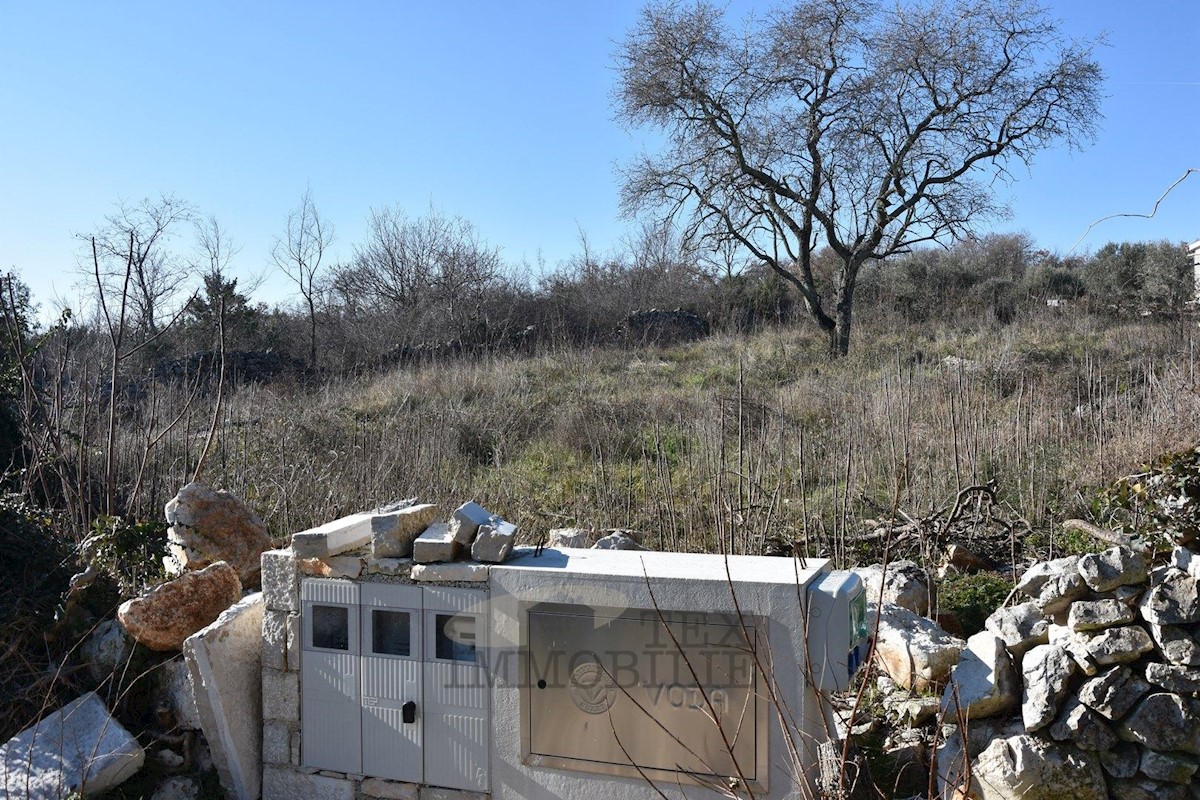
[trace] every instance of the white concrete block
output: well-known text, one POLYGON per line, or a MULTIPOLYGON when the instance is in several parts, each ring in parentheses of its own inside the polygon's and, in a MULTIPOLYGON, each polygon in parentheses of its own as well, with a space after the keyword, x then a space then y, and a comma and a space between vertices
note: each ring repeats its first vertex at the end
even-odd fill
MULTIPOLYGON (((260 592, 248 596, 224 612, 210 625, 189 637, 184 644, 184 654, 191 675, 201 727, 212 752, 212 758, 226 793, 238 800, 255 800, 260 796, 262 731, 261 700, 262 678, 262 640, 264 605, 264 593, 260 592)), ((273 553, 265 553, 263 576, 267 584, 267 557, 273 553)))
POLYGON ((501 520, 494 520, 489 523, 480 526, 471 548, 471 555, 474 560, 487 563, 503 563, 512 551, 517 530, 515 524, 501 520))
POLYGON ((453 512, 450 527, 453 538, 465 547, 470 545, 474 539, 480 526, 486 524, 491 521, 493 515, 475 502, 469 500, 453 512))
POLYGON ((296 770, 271 765, 263 768, 262 794, 263 800, 355 800, 355 784, 348 779, 331 777, 315 774, 307 774, 296 770))
POLYGON ((288 671, 299 672, 300 666, 301 638, 301 615, 297 613, 290 613, 287 615, 286 632, 286 667, 288 671))
POLYGON ((412 551, 413 559, 417 564, 424 564, 454 561, 464 553, 465 547, 461 542, 456 541, 448 523, 432 523, 415 540, 412 551))
POLYGON ((291 763, 293 767, 300 767, 301 745, 301 730, 293 730, 290 735, 290 747, 291 763))
POLYGON ((264 669, 284 671, 287 669, 287 623, 289 612, 266 610, 263 617, 261 662, 264 669))
POLYGON ((416 784, 372 778, 368 778, 360 785, 363 796, 385 800, 418 800, 420 787, 416 784))
POLYGON ((368 574, 374 574, 394 576, 399 575, 408 575, 412 565, 412 558, 372 558, 368 560, 366 570, 368 574))
POLYGON ((487 565, 470 562, 450 562, 452 563, 418 564, 412 568, 411 576, 414 581, 423 582, 483 582, 488 580, 489 569, 487 565))
POLYGON ((299 675, 296 673, 262 670, 262 719, 269 721, 280 721, 293 724, 299 722, 299 675))
POLYGON ((0 795, 6 798, 36 800, 57 800, 75 792, 87 796, 101 793, 119 784, 134 774, 142 767, 145 757, 144 749, 109 713, 103 701, 94 693, 87 693, 17 735, 0 748, 0 795))
POLYGON ((277 550, 264 552, 261 557, 262 585, 266 608, 271 610, 292 611, 299 611, 299 584, 294 552, 290 550, 277 550))
POLYGON ((263 729, 262 760, 264 764, 279 765, 285 766, 291 764, 290 739, 291 732, 285 724, 276 722, 265 722, 263 729))
POLYGON ((371 542, 373 514, 367 513, 358 513, 329 522, 315 528, 294 534, 291 541, 292 549, 298 558, 324 558, 365 546, 371 542))

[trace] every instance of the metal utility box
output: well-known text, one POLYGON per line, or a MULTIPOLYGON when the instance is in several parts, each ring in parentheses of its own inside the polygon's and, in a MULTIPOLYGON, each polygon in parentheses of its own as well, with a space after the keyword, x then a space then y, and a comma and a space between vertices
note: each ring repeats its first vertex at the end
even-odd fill
POLYGON ((487 790, 489 779, 488 758, 489 700, 485 658, 487 593, 483 590, 312 578, 301 583, 303 643, 301 658, 301 762, 307 767, 464 790, 487 790))
POLYGON ((681 778, 728 787, 732 784, 755 790, 764 790, 767 770, 767 702, 754 660, 760 648, 758 620, 727 614, 618 609, 547 603, 527 609, 529 679, 523 733, 530 764, 599 773, 675 781, 681 778), (630 763, 630 754, 637 754, 636 767, 630 763))

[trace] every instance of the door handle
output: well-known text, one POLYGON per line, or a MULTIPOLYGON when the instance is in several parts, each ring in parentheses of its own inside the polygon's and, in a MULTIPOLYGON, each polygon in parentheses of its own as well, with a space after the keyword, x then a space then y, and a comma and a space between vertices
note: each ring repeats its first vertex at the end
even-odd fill
POLYGON ((416 703, 413 701, 408 701, 402 705, 402 719, 404 724, 411 724, 415 722, 416 716, 416 703))

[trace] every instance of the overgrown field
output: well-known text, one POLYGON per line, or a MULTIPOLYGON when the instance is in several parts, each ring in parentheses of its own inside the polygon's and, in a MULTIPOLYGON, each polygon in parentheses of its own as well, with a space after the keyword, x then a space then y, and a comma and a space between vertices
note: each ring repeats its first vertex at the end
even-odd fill
MULTIPOLYGON (((216 439, 203 472, 207 482, 238 492, 260 511, 277 537, 389 500, 414 496, 451 505, 472 497, 518 523, 530 542, 551 527, 579 525, 640 528, 657 548, 758 553, 784 549, 794 541, 808 555, 831 555, 844 565, 872 556, 863 519, 919 518, 951 503, 960 489, 994 480, 1011 516, 1026 519, 1013 548, 1063 546, 1056 525, 1068 516, 1086 516, 1094 490, 1162 452, 1193 445, 1200 426, 1195 322, 1186 320, 1109 322, 1092 316, 1049 315, 1011 325, 955 328, 931 323, 894 330, 865 321, 851 357, 833 363, 824 357, 826 341, 807 326, 774 327, 752 335, 721 335, 687 344, 636 350, 569 348, 532 355, 458 361, 330 381, 317 386, 269 384, 227 388, 216 439)), ((213 397, 195 397, 187 407, 181 388, 148 391, 119 426, 117 473, 138 518, 161 518, 161 506, 189 477, 206 438, 213 397), (143 465, 144 446, 186 407, 179 422, 158 440, 143 465)))

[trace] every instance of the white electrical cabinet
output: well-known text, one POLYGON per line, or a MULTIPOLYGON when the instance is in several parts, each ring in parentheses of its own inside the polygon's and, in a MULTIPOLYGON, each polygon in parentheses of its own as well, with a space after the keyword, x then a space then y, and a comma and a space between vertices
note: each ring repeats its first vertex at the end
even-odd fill
POLYGON ((420 587, 388 584, 363 584, 361 601, 362 635, 362 773, 381 778, 420 783, 423 778, 423 715, 418 713, 422 706, 422 643, 421 639, 422 591, 420 587))
POLYGON ((302 764, 309 767, 464 790, 487 791, 489 779, 488 761, 489 699, 486 669, 486 592, 482 590, 313 578, 303 580, 301 593, 304 639, 301 663, 302 764))
POLYGON ((301 657, 302 702, 301 707, 302 743, 306 766, 355 773, 361 772, 361 691, 360 680, 359 585, 348 581, 314 580, 303 582, 301 591, 303 643, 301 657))

